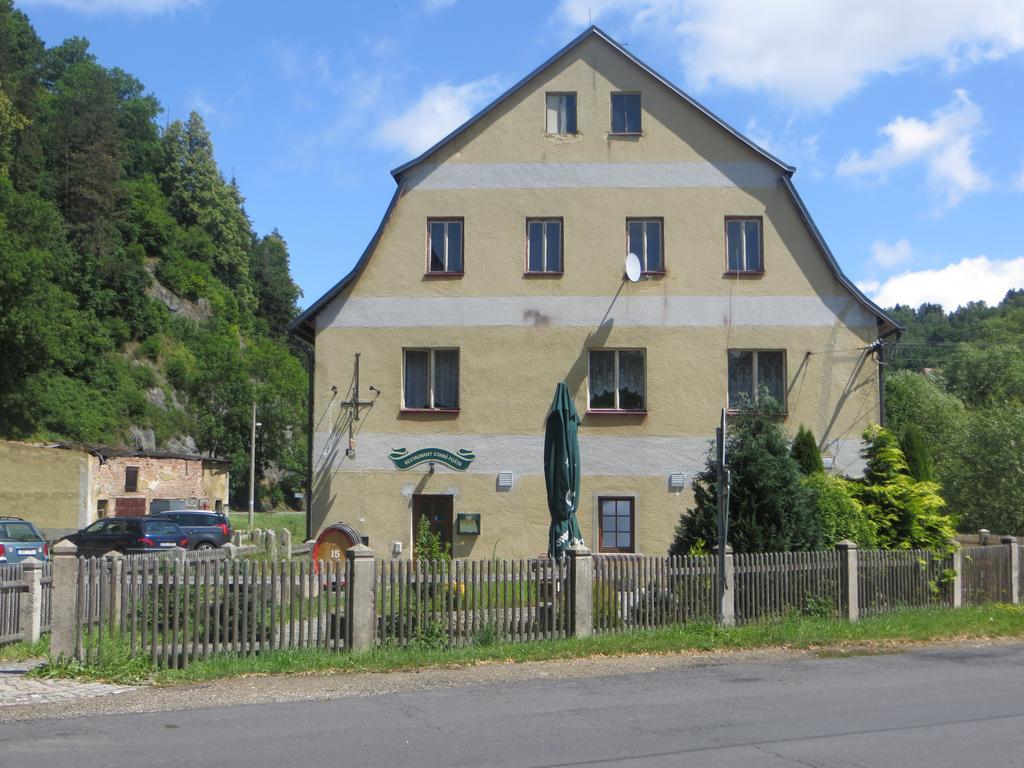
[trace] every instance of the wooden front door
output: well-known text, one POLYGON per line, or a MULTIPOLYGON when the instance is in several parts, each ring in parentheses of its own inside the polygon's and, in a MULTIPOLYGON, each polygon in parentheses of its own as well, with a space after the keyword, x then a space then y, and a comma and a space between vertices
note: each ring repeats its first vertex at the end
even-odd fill
POLYGON ((441 543, 451 546, 453 542, 453 495, 413 495, 413 537, 414 547, 413 556, 416 557, 415 546, 416 534, 422 517, 426 516, 432 531, 440 536, 441 543))
POLYGON ((115 505, 114 516, 120 517, 129 516, 142 516, 146 515, 146 499, 143 497, 118 497, 115 501, 115 505))

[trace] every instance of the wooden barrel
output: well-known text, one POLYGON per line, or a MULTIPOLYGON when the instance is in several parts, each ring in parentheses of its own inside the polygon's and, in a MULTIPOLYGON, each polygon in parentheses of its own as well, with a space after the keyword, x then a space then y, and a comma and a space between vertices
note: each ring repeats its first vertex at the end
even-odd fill
POLYGON ((337 523, 326 528, 319 534, 312 550, 312 558, 314 562, 314 567, 319 571, 319 561, 328 562, 332 560, 341 561, 345 558, 344 551, 361 542, 361 536, 355 529, 345 523, 337 523))

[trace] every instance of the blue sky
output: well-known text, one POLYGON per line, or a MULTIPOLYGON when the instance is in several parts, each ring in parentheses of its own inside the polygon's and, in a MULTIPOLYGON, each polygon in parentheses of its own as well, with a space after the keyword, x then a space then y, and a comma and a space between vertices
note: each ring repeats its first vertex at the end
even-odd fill
POLYGON ((949 309, 971 300, 998 301, 1009 287, 1024 288, 1024 98, 1024 4, 991 0, 665 0, 572 0, 506 3, 454 0, 298 2, 290 4, 255 0, 15 0, 49 46, 75 35, 87 37, 101 64, 129 70, 160 98, 168 119, 184 118, 192 108, 204 114, 224 173, 237 177, 258 233, 277 228, 289 242, 293 273, 309 305, 350 269, 375 230, 395 187, 389 172, 447 133, 585 29, 591 20, 648 64, 770 151, 799 169, 793 179, 845 272, 881 304, 939 302, 949 309))

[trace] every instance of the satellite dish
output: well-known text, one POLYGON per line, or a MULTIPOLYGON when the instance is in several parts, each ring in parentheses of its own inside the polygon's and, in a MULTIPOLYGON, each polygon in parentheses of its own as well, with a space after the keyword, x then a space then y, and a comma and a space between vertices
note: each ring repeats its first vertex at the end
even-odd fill
POLYGON ((629 253, 626 258, 625 265, 625 271, 627 279, 631 282, 635 283, 639 281, 642 270, 640 261, 637 255, 633 253, 629 253))

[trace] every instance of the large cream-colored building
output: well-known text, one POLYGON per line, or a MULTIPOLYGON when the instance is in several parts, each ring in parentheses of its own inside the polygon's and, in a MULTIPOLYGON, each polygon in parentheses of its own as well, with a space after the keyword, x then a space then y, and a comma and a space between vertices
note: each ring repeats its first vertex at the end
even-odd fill
POLYGON ((342 522, 355 527, 381 555, 409 556, 416 519, 425 514, 452 544, 456 557, 525 557, 546 551, 548 521, 542 461, 544 422, 557 382, 566 380, 581 416, 582 489, 578 515, 586 541, 595 551, 665 552, 681 513, 692 503, 691 479, 702 466, 722 410, 764 387, 785 403, 787 427, 809 426, 838 471, 856 470, 861 430, 880 416, 879 371, 873 344, 898 328, 844 277, 791 183, 793 171, 681 92, 596 28, 591 28, 440 143, 393 172, 398 188, 373 239, 353 270, 298 318, 292 330, 315 346, 311 528, 342 522), (634 283, 623 276, 627 253, 636 255, 642 274, 634 283))

